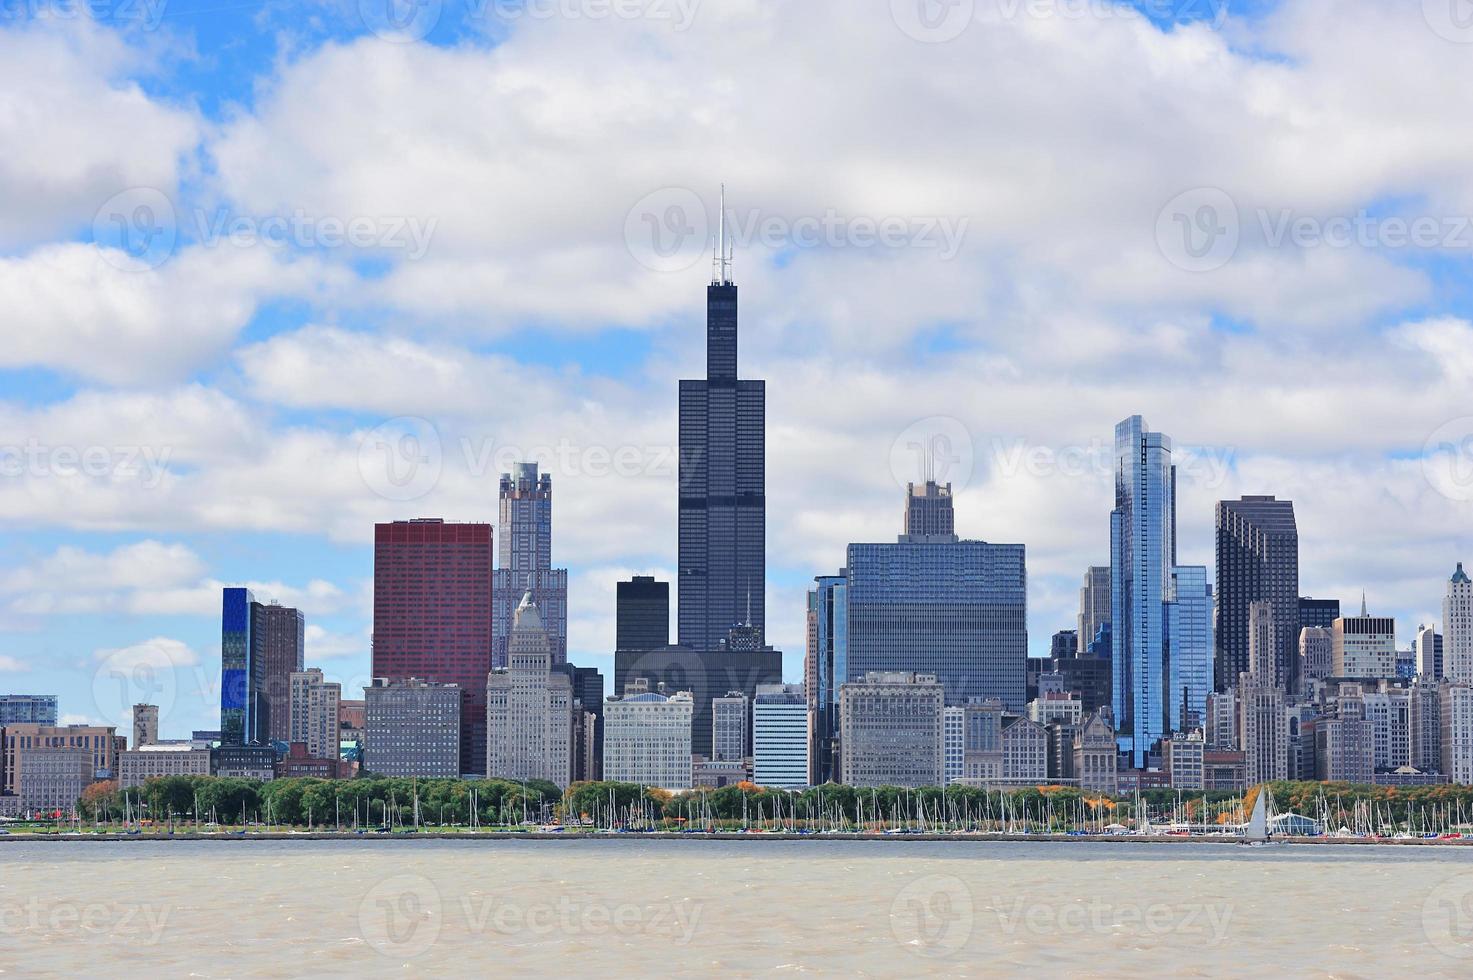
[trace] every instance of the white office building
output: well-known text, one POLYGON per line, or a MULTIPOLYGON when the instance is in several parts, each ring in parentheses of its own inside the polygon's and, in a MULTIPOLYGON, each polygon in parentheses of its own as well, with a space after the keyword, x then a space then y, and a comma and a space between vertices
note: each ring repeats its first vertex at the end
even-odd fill
POLYGON ((807 719, 807 706, 803 685, 757 685, 753 703, 753 781, 759 785, 782 788, 802 788, 808 786, 807 719))

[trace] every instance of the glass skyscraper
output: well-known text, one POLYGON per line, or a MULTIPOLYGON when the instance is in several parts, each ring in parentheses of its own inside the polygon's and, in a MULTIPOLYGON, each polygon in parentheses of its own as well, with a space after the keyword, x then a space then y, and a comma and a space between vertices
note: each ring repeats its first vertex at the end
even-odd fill
POLYGON ((954 534, 903 535, 894 543, 850 544, 847 551, 845 594, 847 635, 845 681, 861 681, 868 672, 913 672, 935 676, 944 689, 946 703, 960 705, 973 698, 997 698, 1015 713, 1024 710, 1027 660, 1025 546, 958 539, 954 534))
POLYGON ((0 696, 0 728, 10 725, 21 724, 34 724, 53 727, 57 725, 58 711, 58 695, 32 695, 10 694, 0 696))
POLYGON ((299 609, 257 602, 249 588, 223 588, 221 650, 220 725, 222 745, 267 745, 274 739, 287 740, 290 733, 290 673, 303 670, 305 621, 299 609))
POLYGON ((678 617, 678 644, 700 650, 717 650, 733 625, 748 624, 765 634, 765 382, 737 379, 738 323, 738 288, 731 280, 723 244, 718 274, 707 290, 707 378, 679 382, 678 617))
POLYGON ((1237 683, 1239 675, 1249 670, 1249 608, 1255 601, 1271 602, 1274 628, 1273 648, 1280 685, 1291 691, 1297 690, 1300 608, 1297 528, 1293 503, 1270 496, 1244 496, 1239 500, 1218 502, 1216 510, 1217 612, 1216 617, 1216 686, 1223 691, 1237 683))
POLYGON ((1175 564, 1175 470, 1170 437, 1150 430, 1142 416, 1132 416, 1115 426, 1115 506, 1111 513, 1112 698, 1119 744, 1136 768, 1143 768, 1152 745, 1170 732, 1171 679, 1167 657, 1166 603, 1171 593, 1171 572, 1175 564))
POLYGON ((1176 566, 1172 574, 1172 601, 1167 603, 1168 655, 1171 683, 1170 724, 1172 731, 1187 731, 1205 726, 1207 696, 1213 691, 1214 671, 1213 592, 1204 566, 1176 566))
POLYGON ((806 654, 805 659, 805 691, 808 701, 809 729, 809 781, 814 785, 840 781, 839 726, 839 703, 840 687, 847 679, 847 616, 846 577, 842 570, 839 575, 815 577, 815 587, 808 593, 806 654))

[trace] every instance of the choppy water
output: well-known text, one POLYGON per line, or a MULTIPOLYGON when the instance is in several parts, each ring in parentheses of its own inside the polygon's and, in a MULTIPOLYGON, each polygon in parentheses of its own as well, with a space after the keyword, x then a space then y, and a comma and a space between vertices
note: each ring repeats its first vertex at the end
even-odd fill
POLYGON ((1093 845, 893 842, 623 841, 501 842, 150 842, 0 845, 0 972, 15 975, 291 976, 308 975, 708 975, 787 972, 872 976, 1017 974, 1139 977, 1220 975, 1461 976, 1473 975, 1473 850, 1391 847, 1245 848, 1215 845, 1093 845))

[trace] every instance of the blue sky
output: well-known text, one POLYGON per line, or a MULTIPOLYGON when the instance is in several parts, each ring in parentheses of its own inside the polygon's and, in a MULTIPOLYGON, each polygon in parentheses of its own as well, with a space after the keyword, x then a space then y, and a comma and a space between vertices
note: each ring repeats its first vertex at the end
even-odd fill
POLYGON ((1237 493, 1280 493, 1299 505, 1304 590, 1396 614, 1403 641, 1438 616, 1442 582, 1469 550, 1473 497, 1473 328, 1469 324, 1473 148, 1462 116, 1473 87, 1472 39, 1432 4, 1348 10, 1330 3, 959 3, 642 0, 621 17, 592 0, 385 7, 382 0, 307 4, 118 1, 83 19, 41 2, 0 17, 0 307, 8 310, 0 369, 0 447, 20 466, 0 477, 0 526, 10 559, 0 581, 0 689, 60 693, 65 716, 119 719, 114 670, 133 686, 167 682, 166 735, 213 725, 220 585, 246 583, 309 614, 308 659, 351 685, 367 677, 372 523, 415 516, 495 521, 496 474, 506 459, 538 453, 557 485, 555 553, 571 569, 574 658, 608 667, 616 579, 673 568, 675 380, 700 373, 702 301, 718 184, 727 183, 743 315, 743 374, 769 379, 769 632, 800 676, 804 585, 842 564, 844 543, 895 534, 914 438, 947 437, 963 534, 1029 545, 1031 647, 1072 624, 1083 569, 1106 558, 1111 490, 1104 449, 1117 419, 1137 411, 1193 452, 1182 484, 1182 560, 1212 566, 1212 504, 1237 493), (410 499, 379 478, 373 445, 408 417, 435 439, 439 474, 410 499))

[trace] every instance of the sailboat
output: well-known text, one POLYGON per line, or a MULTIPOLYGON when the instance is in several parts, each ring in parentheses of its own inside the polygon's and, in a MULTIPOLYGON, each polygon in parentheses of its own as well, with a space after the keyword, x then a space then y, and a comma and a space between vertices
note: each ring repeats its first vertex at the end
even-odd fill
POLYGON ((1266 786, 1261 788, 1256 798, 1253 810, 1245 827, 1243 843, 1250 846, 1262 846, 1271 842, 1272 831, 1270 827, 1268 810, 1269 802, 1269 793, 1266 786))

